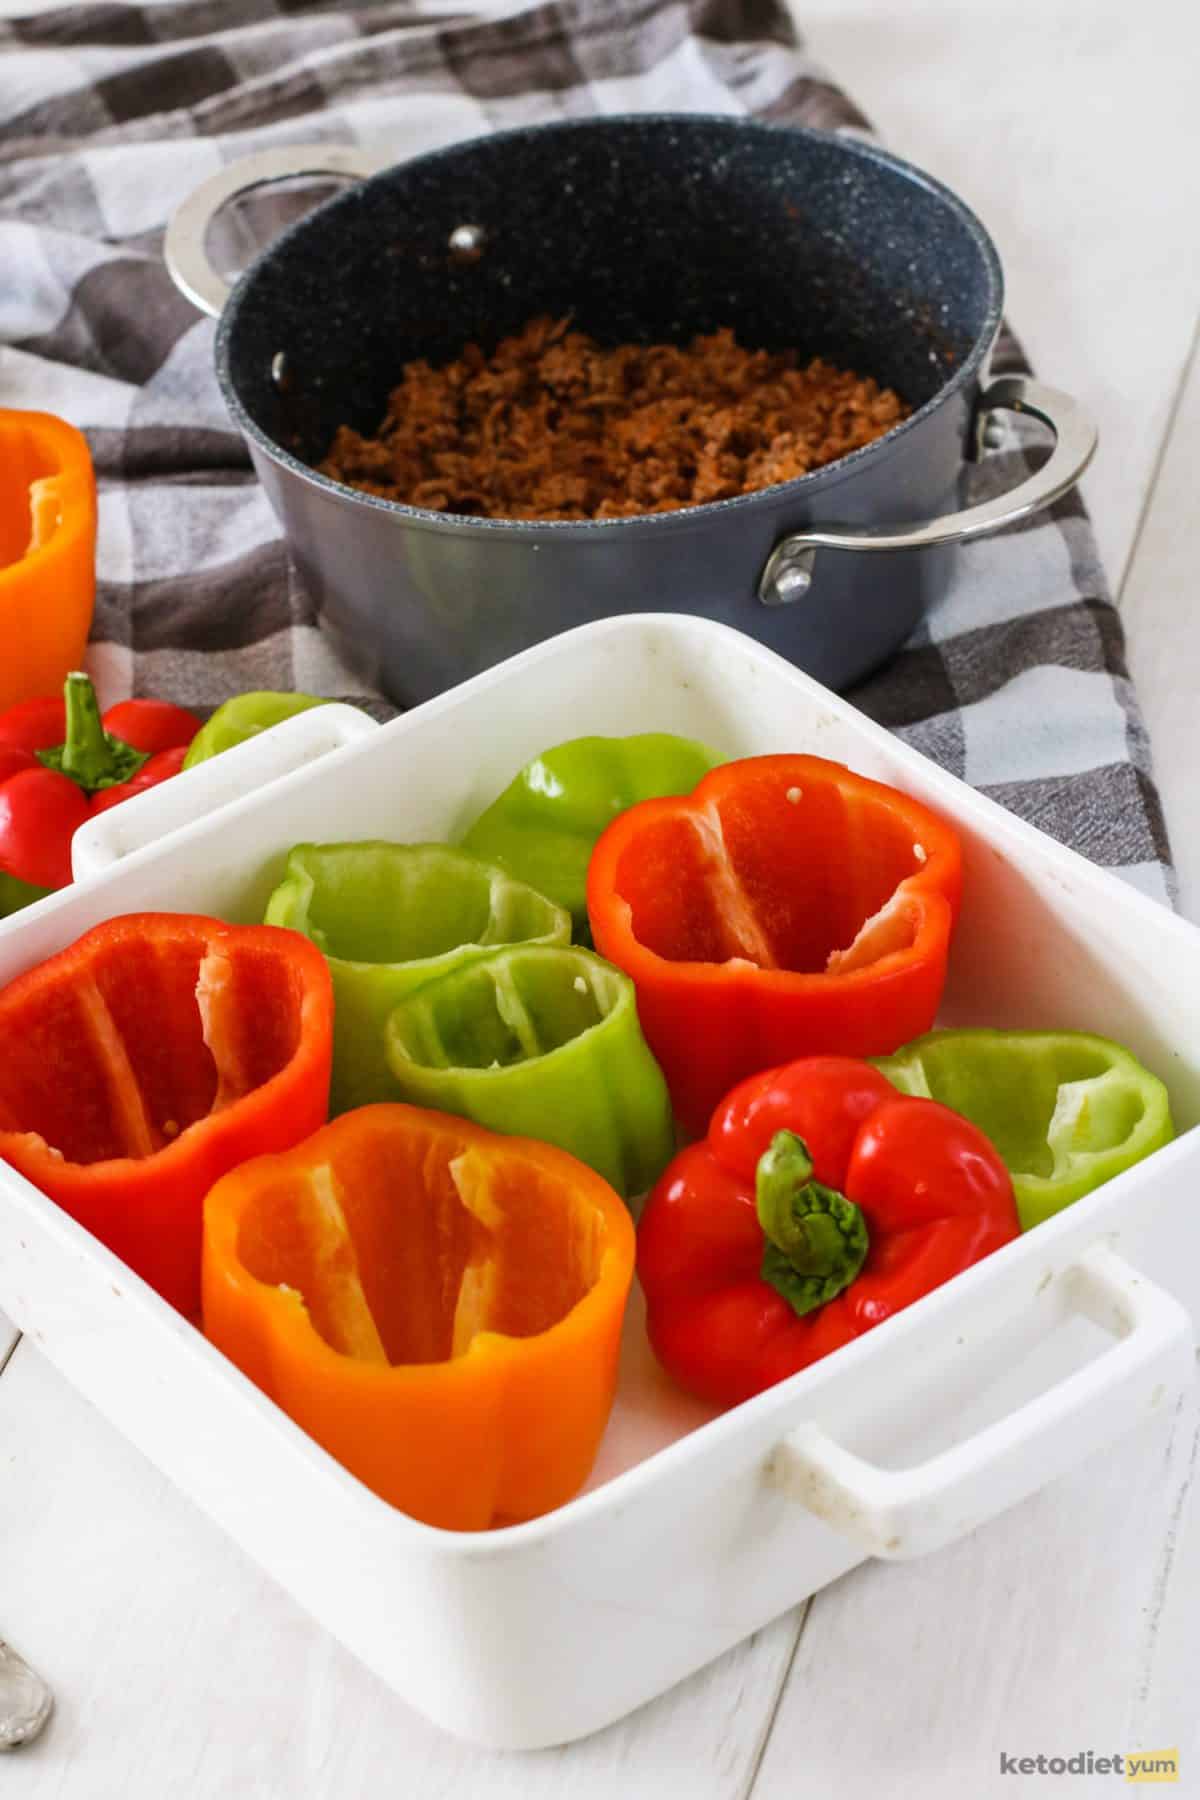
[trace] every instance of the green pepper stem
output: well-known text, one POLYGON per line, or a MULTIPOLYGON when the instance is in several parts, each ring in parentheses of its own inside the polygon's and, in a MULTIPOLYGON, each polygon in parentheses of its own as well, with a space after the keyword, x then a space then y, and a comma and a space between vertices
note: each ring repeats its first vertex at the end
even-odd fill
POLYGON ((867 1255, 869 1240, 863 1212, 844 1195, 814 1180, 812 1159, 803 1138, 787 1130, 777 1132, 756 1166, 756 1211, 766 1239, 761 1274, 801 1316, 832 1299, 854 1281, 867 1255))
POLYGON ((62 772, 89 786, 112 773, 114 758, 107 741, 93 684, 86 674, 75 670, 66 677, 64 689, 66 716, 66 735, 63 749, 62 772))
POLYGON ((63 745, 36 752, 43 765, 67 776, 88 794, 123 783, 131 778, 148 760, 148 754, 105 731, 94 686, 85 672, 73 671, 67 675, 64 685, 66 735, 63 745))

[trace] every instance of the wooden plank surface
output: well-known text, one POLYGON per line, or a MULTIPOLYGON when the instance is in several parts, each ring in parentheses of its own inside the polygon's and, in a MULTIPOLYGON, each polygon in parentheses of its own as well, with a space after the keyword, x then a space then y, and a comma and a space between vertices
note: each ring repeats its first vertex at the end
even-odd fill
POLYGON ((495 1757, 460 1745, 420 1719, 310 1619, 87 1404, 26 1340, 19 1345, 0 1383, 0 1613, 4 1631, 57 1691, 57 1711, 41 1740, 2 1763, 4 1800, 159 1800, 171 1794, 194 1800, 360 1799, 371 1794, 499 1800, 611 1800, 616 1794, 684 1793, 692 1800, 727 1800, 749 1784, 796 1641, 800 1613, 785 1617, 652 1706, 573 1749, 495 1757))
POLYGON ((1196 155, 1195 72, 1200 63, 1200 13, 1176 0, 1007 0, 988 8, 952 0, 910 0, 886 7, 873 0, 793 0, 793 10, 813 49, 861 104, 893 149, 945 181, 973 206, 997 244, 1005 271, 1009 314, 1042 379, 1077 396, 1099 422, 1102 447, 1084 485, 1113 587, 1123 578, 1191 341, 1200 295, 1200 156, 1196 155))
POLYGON ((1200 920, 1200 677, 1200 509, 1196 504, 1200 463, 1200 358, 1194 354, 1172 423, 1162 463, 1125 584, 1121 608, 1128 640, 1130 662, 1153 744, 1157 776, 1171 832, 1180 885, 1180 905, 1190 918, 1200 920))
POLYGON ((1024 1800, 1049 1800, 1065 1791, 1093 1796, 1109 1789, 1106 1780, 1067 1781, 1063 1775, 1002 1773, 999 1756, 1105 1755, 1177 1746, 1192 1782, 1200 1759, 1200 1723, 1193 1687, 1200 1633, 1195 1616, 1196 1575, 1200 1570, 1200 1514, 1194 1482, 1200 1424, 1195 1390, 1171 1419, 1154 1420, 1013 1511, 938 1555, 906 1564, 867 1564, 817 1596, 811 1605, 754 1791, 755 1800, 794 1800, 798 1792, 853 1800, 1000 1800, 1017 1790, 1024 1800))

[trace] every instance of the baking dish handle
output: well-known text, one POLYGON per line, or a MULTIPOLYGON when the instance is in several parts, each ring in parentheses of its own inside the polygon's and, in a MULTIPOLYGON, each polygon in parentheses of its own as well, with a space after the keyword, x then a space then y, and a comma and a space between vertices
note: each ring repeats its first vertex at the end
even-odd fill
POLYGON ((769 1479, 869 1555, 891 1560, 916 1557, 946 1546, 1025 1498, 1185 1390, 1193 1374, 1193 1327, 1187 1312, 1173 1297, 1134 1271, 1106 1243, 1094 1245, 1061 1276, 1069 1306, 1111 1332, 1117 1341, 1050 1389, 972 1437, 915 1467, 889 1470, 849 1452, 814 1423, 794 1431, 772 1454, 769 1479))
POLYGON ((378 730, 376 722, 356 707, 340 703, 330 703, 306 711, 280 723, 150 789, 94 816, 77 829, 71 845, 73 877, 76 883, 104 871, 123 858, 159 840, 181 826, 218 811, 338 749, 378 730))
POLYGON ((206 247, 209 228, 218 211, 237 196, 258 187, 305 176, 339 175, 351 179, 364 179, 386 164, 358 147, 319 143, 267 149, 239 159, 195 188, 170 217, 162 250, 168 271, 177 287, 197 308, 213 317, 220 316, 232 288, 213 266, 206 247))
POLYGON ((757 596, 766 607, 789 605, 804 597, 813 585, 815 556, 819 550, 867 552, 918 549, 968 541, 1012 525, 1047 507, 1076 484, 1092 459, 1098 440, 1096 427, 1071 396, 1021 375, 995 379, 978 399, 974 428, 976 453, 984 449, 990 415, 998 410, 1027 414, 1046 424, 1055 434, 1054 452, 1040 469, 1008 492, 961 511, 924 522, 865 526, 821 526, 790 533, 776 545, 763 570, 757 596))

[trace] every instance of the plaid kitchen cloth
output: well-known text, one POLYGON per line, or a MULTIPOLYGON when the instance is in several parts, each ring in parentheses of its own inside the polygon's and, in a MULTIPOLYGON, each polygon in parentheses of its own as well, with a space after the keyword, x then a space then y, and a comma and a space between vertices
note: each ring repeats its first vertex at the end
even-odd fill
MULTIPOLYGON (((800 44, 782 0, 391 0, 345 8, 314 0, 93 0, 0 22, 0 404, 59 412, 87 430, 101 485, 98 603, 89 663, 106 699, 153 691, 204 710, 239 689, 294 687, 364 702, 381 718, 389 709, 338 661, 323 635, 219 395, 212 367, 214 327, 176 292, 160 259, 165 220, 200 181, 254 148, 318 140, 357 143, 394 161, 496 128, 544 119, 644 110, 714 111, 865 134, 869 124, 800 44)), ((1007 807, 1163 900, 1173 895, 1169 853, 1144 727, 1125 664, 1121 631, 1082 504, 1074 495, 1034 521, 964 549, 955 586, 904 649, 850 697, 887 727, 1007 807)), ((976 496, 1015 484, 1027 466, 1021 442, 1013 438, 975 470, 976 496)), ((1003 338, 993 369, 1023 367, 1014 340, 1003 338)))

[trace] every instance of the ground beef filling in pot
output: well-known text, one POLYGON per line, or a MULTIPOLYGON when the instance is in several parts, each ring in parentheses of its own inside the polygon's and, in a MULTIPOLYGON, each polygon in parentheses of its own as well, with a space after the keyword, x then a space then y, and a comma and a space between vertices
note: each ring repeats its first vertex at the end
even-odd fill
POLYGON ((625 344, 606 349, 564 320, 543 317, 499 343, 490 356, 471 343, 458 359, 437 369, 420 360, 405 365, 377 436, 365 437, 342 425, 318 470, 338 481, 397 502, 450 513, 510 519, 610 519, 713 502, 800 476, 869 443, 903 420, 911 410, 893 390, 816 358, 801 366, 796 353, 742 349, 728 328, 694 338, 687 347, 625 344))

